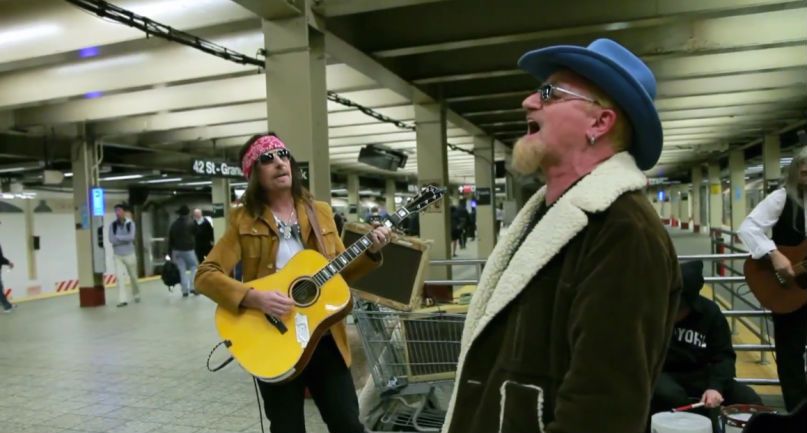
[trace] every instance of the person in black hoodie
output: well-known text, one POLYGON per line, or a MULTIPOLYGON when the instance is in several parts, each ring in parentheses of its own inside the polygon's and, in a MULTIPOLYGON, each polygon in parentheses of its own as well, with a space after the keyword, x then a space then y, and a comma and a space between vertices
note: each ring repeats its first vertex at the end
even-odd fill
POLYGON ((749 404, 761 404, 761 399, 752 388, 734 381, 736 372, 735 367, 736 355, 732 347, 731 332, 727 321, 717 304, 699 294, 704 282, 703 273, 703 263, 699 261, 691 261, 681 265, 683 288, 677 319, 662 373, 656 384, 652 400, 652 413, 669 410, 673 408, 693 403, 697 400, 704 403, 707 408, 714 408, 723 405, 744 403, 749 404))

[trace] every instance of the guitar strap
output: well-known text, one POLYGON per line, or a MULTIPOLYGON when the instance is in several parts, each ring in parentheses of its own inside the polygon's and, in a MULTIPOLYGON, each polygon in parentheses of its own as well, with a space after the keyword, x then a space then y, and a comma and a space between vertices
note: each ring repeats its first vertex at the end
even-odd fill
POLYGON ((309 221, 314 232, 317 242, 319 251, 324 255, 330 260, 334 258, 329 256, 322 237, 322 233, 317 217, 310 200, 304 200, 309 221))

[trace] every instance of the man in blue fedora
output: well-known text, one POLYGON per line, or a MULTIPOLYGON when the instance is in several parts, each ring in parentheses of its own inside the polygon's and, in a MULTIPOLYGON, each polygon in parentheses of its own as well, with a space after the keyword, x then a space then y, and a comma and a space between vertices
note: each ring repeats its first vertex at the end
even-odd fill
POLYGON ((526 53, 517 64, 540 82, 538 90, 523 101, 528 133, 515 144, 512 167, 523 174, 540 174, 546 185, 526 203, 490 256, 467 314, 455 387, 443 431, 453 433, 534 433, 637 433, 645 430, 653 384, 660 374, 678 306, 681 277, 672 242, 643 193, 647 181, 642 171, 654 167, 662 147, 662 127, 653 103, 656 82, 651 71, 637 56, 612 40, 600 39, 586 47, 554 46, 526 53))

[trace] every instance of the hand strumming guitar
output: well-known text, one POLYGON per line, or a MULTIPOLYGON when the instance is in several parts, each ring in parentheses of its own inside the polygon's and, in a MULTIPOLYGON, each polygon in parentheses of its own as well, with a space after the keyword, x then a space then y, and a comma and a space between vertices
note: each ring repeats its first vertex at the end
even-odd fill
POLYGON ((287 296, 281 293, 273 291, 269 291, 249 290, 241 303, 241 306, 258 310, 275 317, 281 317, 289 313, 294 305, 293 300, 287 296))
POLYGON ((775 270, 781 277, 788 279, 792 279, 795 277, 795 273, 792 267, 790 260, 783 254, 777 250, 772 250, 769 254, 770 259, 775 270))

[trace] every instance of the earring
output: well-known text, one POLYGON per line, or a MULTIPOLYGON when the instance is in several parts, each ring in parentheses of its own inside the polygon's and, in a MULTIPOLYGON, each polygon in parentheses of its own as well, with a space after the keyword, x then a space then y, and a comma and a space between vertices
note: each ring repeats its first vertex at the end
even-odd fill
POLYGON ((594 136, 589 136, 587 137, 590 145, 593 145, 595 143, 596 139, 594 136))

